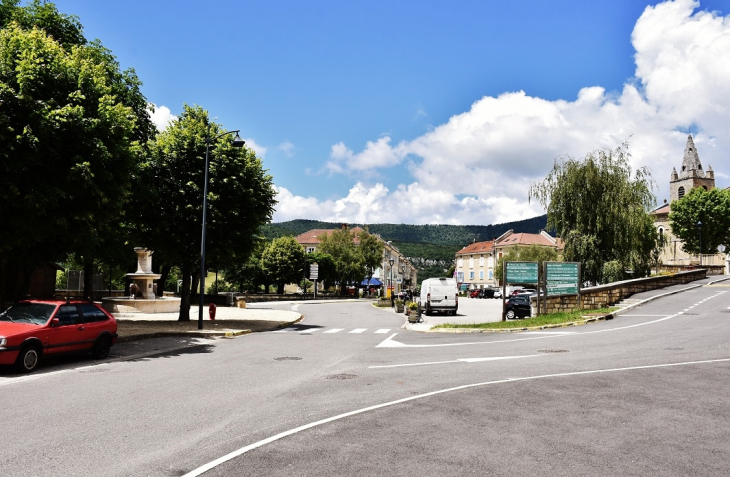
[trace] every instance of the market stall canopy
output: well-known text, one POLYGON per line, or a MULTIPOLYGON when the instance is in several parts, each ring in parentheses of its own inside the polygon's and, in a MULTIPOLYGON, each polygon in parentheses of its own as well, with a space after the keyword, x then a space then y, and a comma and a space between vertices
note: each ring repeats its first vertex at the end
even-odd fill
POLYGON ((382 282, 376 278, 372 278, 369 280, 363 280, 360 285, 367 286, 376 286, 374 287, 382 286, 382 282))

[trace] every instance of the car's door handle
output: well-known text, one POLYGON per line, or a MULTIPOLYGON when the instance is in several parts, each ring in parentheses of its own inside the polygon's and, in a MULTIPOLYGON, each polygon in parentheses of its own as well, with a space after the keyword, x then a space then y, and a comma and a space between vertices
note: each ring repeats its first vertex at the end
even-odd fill
POLYGON ((85 328, 84 326, 80 326, 79 328, 78 326, 78 330, 82 331, 86 329, 85 328))

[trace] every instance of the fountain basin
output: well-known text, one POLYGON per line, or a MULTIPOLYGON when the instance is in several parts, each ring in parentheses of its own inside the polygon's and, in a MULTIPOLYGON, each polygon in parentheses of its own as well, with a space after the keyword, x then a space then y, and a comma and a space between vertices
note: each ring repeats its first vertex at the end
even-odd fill
POLYGON ((153 299, 146 299, 130 297, 107 297, 101 299, 103 308, 111 313, 165 313, 178 312, 180 308, 180 303, 181 299, 176 297, 160 297, 153 299))

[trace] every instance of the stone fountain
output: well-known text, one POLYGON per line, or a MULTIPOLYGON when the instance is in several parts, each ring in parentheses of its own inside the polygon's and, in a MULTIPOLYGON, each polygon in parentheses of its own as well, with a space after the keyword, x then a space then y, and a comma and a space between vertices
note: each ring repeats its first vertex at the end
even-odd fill
POLYGON ((145 313, 159 313, 178 312, 181 299, 172 297, 156 297, 153 281, 162 276, 152 272, 152 251, 141 247, 133 248, 137 254, 137 272, 126 274, 133 282, 131 289, 137 288, 138 292, 128 297, 114 297, 102 298, 102 306, 108 311, 114 313, 136 312, 145 313))

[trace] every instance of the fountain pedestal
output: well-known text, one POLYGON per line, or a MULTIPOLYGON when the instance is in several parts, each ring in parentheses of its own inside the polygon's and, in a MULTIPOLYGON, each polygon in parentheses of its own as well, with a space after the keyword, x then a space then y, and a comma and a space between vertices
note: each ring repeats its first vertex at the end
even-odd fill
POLYGON ((114 313, 166 313, 179 311, 180 303, 180 298, 162 297, 156 297, 153 281, 162 276, 152 272, 152 251, 141 247, 135 247, 138 259, 138 268, 136 272, 127 275, 139 289, 141 296, 119 297, 102 298, 102 306, 108 311, 114 313))

